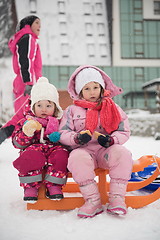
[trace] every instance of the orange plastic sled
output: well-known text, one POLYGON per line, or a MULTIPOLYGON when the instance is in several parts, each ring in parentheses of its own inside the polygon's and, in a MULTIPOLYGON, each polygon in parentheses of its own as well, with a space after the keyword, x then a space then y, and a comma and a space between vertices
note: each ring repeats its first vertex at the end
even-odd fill
MULTIPOLYGON (((147 156, 143 156, 134 162, 133 168, 133 172, 143 171, 145 167, 146 167, 156 162, 157 163, 157 167, 153 174, 147 179, 143 181, 139 182, 129 182, 127 188, 127 193, 125 198, 127 207, 140 208, 145 206, 159 199, 160 197, 160 187, 152 193, 147 195, 138 195, 134 196, 132 195, 128 196, 129 192, 141 189, 149 184, 154 180, 155 180, 160 173, 160 158, 155 156, 149 155, 145 155, 147 156)), ((58 201, 51 200, 45 197, 45 187, 46 186, 42 185, 39 191, 38 201, 34 203, 27 203, 27 208, 28 210, 32 209, 37 210, 69 210, 81 207, 84 202, 84 200, 80 193, 78 185, 73 181, 71 173, 69 173, 68 180, 67 184, 63 187, 64 196, 67 191, 68 194, 62 200, 58 201), (79 194, 81 196, 75 196, 79 194)), ((109 182, 107 175, 108 175, 108 170, 101 169, 97 168, 95 172, 98 179, 97 182, 99 190, 101 196, 101 200, 103 205, 108 202, 109 182)))

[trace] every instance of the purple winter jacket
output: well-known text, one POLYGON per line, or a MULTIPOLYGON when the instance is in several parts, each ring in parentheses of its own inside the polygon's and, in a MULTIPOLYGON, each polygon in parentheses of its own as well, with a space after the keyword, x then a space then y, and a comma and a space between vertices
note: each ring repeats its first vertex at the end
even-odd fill
MULTIPOLYGON (((86 144, 82 146, 81 144, 81 146, 75 143, 74 138, 76 134, 82 131, 86 130, 85 127, 86 114, 87 110, 81 107, 75 105, 71 105, 65 110, 62 118, 61 121, 59 129, 61 133, 61 135, 60 142, 65 145, 70 146, 71 150, 79 147, 83 148, 87 148, 91 150, 97 150, 101 147, 98 143, 97 140, 92 137, 92 140, 86 144)), ((88 65, 84 66, 82 66, 76 69, 74 73, 71 76, 68 83, 68 91, 70 95, 74 100, 79 99, 78 96, 75 91, 75 78, 78 73, 83 69, 89 67, 90 67, 94 68, 100 72, 104 80, 106 89, 111 91, 111 97, 113 97, 123 92, 122 88, 120 88, 114 85, 112 81, 108 75, 100 69, 96 67, 88 65)), ((122 119, 117 130, 111 133, 111 137, 112 136, 114 140, 114 144, 124 144, 128 139, 130 135, 130 130, 129 125, 128 118, 125 112, 116 104, 117 107, 121 115, 121 119, 122 119)), ((97 131, 103 134, 107 134, 107 133, 104 128, 100 125, 100 120, 99 118, 99 123, 95 131, 97 131)))

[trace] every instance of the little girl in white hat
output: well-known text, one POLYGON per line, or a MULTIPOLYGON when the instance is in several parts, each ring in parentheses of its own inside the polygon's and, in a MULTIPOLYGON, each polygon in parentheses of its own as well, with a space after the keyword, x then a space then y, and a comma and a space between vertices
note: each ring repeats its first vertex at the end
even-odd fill
POLYGON ((26 110, 24 118, 19 121, 13 133, 12 139, 14 147, 20 149, 20 155, 13 163, 14 167, 19 171, 19 176, 20 184, 24 189, 24 201, 36 201, 38 196, 38 190, 42 182, 46 183, 46 196, 49 198, 54 200, 63 198, 62 187, 66 182, 67 178, 67 173, 68 151, 59 143, 60 135, 58 131, 59 124, 59 120, 62 116, 62 110, 59 104, 59 96, 56 87, 49 83, 47 78, 41 77, 31 90, 31 104, 26 110), (45 177, 43 181, 42 175, 43 170, 45 170, 45 177))

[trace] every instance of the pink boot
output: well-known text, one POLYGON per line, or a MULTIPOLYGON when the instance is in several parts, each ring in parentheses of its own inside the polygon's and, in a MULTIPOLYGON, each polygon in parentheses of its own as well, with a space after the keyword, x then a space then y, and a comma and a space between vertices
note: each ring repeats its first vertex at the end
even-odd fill
POLYGON ((37 201, 38 199, 38 189, 35 187, 31 187, 29 188, 24 188, 24 196, 23 200, 26 201, 37 201))
POLYGON ((127 213, 127 210, 125 202, 125 198, 127 182, 128 181, 126 181, 125 185, 123 180, 123 183, 118 182, 114 182, 117 180, 113 179, 115 180, 111 180, 110 187, 109 200, 109 204, 107 208, 107 212, 113 214, 119 215, 123 215, 127 213))
POLYGON ((102 206, 100 198, 100 196, 96 182, 94 182, 87 185, 81 186, 80 189, 81 192, 84 199, 85 199, 85 203, 80 209, 79 207, 78 214, 76 214, 80 217, 86 218, 90 217, 90 218, 95 216, 95 215, 99 214, 103 212, 102 206))
POLYGON ((62 191, 62 189, 61 185, 55 185, 48 187, 46 195, 47 197, 53 200, 60 200, 64 198, 62 191))

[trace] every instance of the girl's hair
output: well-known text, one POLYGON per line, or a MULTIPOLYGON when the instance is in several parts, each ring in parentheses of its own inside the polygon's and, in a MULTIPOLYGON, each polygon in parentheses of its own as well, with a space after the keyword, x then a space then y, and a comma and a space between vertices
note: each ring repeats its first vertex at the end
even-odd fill
POLYGON ((55 103, 55 106, 54 117, 56 117, 57 119, 59 111, 55 103))

